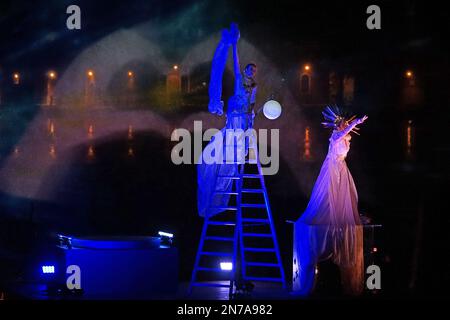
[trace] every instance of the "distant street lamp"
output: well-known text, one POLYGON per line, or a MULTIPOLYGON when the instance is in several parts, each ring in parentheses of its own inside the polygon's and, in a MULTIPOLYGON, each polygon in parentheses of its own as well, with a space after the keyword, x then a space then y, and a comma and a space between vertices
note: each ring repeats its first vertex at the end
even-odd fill
POLYGON ((416 78, 413 72, 414 71, 408 70, 405 73, 405 74, 407 81, 408 86, 413 87, 416 85, 416 78))
POLYGON ((47 90, 46 94, 45 103, 47 106, 53 106, 54 104, 54 80, 55 80, 57 76, 55 71, 49 71, 47 74, 48 79, 47 80, 47 90))
POLYGON ((96 100, 95 97, 95 74, 93 70, 89 69, 86 74, 87 78, 86 77, 85 88, 85 95, 84 97, 86 106, 90 106, 94 104, 96 100))
POLYGON ((19 85, 20 83, 20 74, 18 73, 14 73, 13 76, 13 81, 14 85, 19 85))

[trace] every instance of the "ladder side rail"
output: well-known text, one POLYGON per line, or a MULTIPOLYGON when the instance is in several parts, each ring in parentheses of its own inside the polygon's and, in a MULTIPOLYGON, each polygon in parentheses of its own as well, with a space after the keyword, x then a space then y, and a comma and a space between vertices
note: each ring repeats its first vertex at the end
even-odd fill
POLYGON ((205 216, 202 229, 202 233, 200 239, 196 256, 196 258, 193 271, 192 270, 191 280, 188 293, 189 295, 192 293, 193 285, 196 281, 196 276, 198 271, 200 259, 201 257, 201 252, 203 251, 203 247, 205 238, 207 232, 208 220, 208 216, 205 216))
POLYGON ((280 253, 277 237, 271 210, 269 201, 267 191, 265 184, 264 178, 260 161, 259 156, 259 154, 257 154, 257 164, 258 170, 260 177, 260 181, 262 186, 264 198, 267 210, 268 218, 270 222, 270 227, 274 243, 274 245, 276 252, 277 259, 279 264, 280 274, 282 279, 283 287, 285 290, 286 288, 286 280, 283 266, 280 253))

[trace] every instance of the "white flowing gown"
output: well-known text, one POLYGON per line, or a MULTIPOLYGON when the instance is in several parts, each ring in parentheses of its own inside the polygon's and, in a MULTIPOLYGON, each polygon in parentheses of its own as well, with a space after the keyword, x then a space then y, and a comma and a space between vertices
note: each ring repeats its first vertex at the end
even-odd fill
POLYGON ((310 294, 314 287, 316 265, 320 261, 331 258, 339 267, 341 271, 341 279, 344 291, 350 294, 360 294, 363 288, 363 241, 362 227, 358 211, 358 197, 354 181, 346 164, 345 159, 350 147, 351 136, 335 130, 330 138, 329 150, 313 189, 309 203, 305 211, 295 223, 294 232, 293 279, 293 291, 305 295, 310 294))

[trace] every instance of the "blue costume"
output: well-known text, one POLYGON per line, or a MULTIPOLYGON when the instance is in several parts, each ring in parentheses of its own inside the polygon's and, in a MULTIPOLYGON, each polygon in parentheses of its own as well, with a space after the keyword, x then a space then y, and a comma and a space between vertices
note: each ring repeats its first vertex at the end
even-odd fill
POLYGON ((222 92, 222 80, 227 60, 229 48, 233 45, 233 52, 235 63, 235 79, 234 94, 228 101, 227 117, 226 126, 214 136, 209 144, 202 153, 202 160, 206 158, 205 150, 209 150, 213 149, 222 153, 218 157, 223 161, 217 161, 214 163, 207 163, 200 161, 197 168, 198 172, 198 210, 200 216, 212 216, 223 211, 219 209, 212 209, 208 207, 212 207, 227 206, 230 195, 217 194, 212 198, 213 191, 231 191, 232 185, 232 179, 219 177, 217 176, 237 176, 239 167, 235 164, 228 164, 223 160, 228 159, 228 150, 226 147, 229 143, 227 133, 235 132, 239 129, 245 131, 253 126, 254 113, 252 109, 255 102, 257 86, 254 80, 241 74, 238 67, 236 44, 237 46, 238 31, 236 26, 232 24, 231 31, 225 30, 222 33, 222 38, 216 49, 212 63, 212 67, 209 86, 209 97, 210 99, 208 107, 209 111, 214 114, 222 115, 224 104, 221 100, 222 92))

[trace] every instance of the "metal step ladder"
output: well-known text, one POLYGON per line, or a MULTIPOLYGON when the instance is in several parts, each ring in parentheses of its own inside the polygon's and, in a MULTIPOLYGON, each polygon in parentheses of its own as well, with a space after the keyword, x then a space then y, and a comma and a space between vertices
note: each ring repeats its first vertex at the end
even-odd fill
POLYGON ((229 289, 229 297, 232 298, 238 283, 251 281, 274 282, 280 283, 286 290, 286 282, 267 192, 257 150, 255 147, 253 157, 249 157, 250 151, 241 163, 235 162, 237 175, 233 176, 217 176, 231 179, 232 183, 231 191, 214 190, 211 196, 222 195, 230 195, 228 204, 232 203, 232 196, 235 204, 222 207, 208 207, 225 211, 210 217, 206 216, 203 226, 188 293, 191 294, 194 287, 220 287, 229 289), (207 245, 215 243, 224 246, 228 244, 227 250, 207 250, 207 245), (221 281, 200 281, 197 276, 201 273, 205 278, 214 276, 221 278, 221 281), (216 259, 212 266, 202 266, 202 261, 206 257, 212 257, 216 259), (227 271, 220 267, 219 258, 225 259, 232 268, 227 271), (259 195, 259 201, 248 202, 243 199, 247 195, 259 195), (246 173, 245 169, 251 166, 257 166, 257 173, 246 173), (214 228, 222 228, 222 232, 218 234, 213 234, 214 228), (246 186, 247 181, 254 184, 251 186, 246 186), (223 220, 223 215, 228 215, 227 220, 223 220), (259 187, 255 186, 259 181, 259 187))

